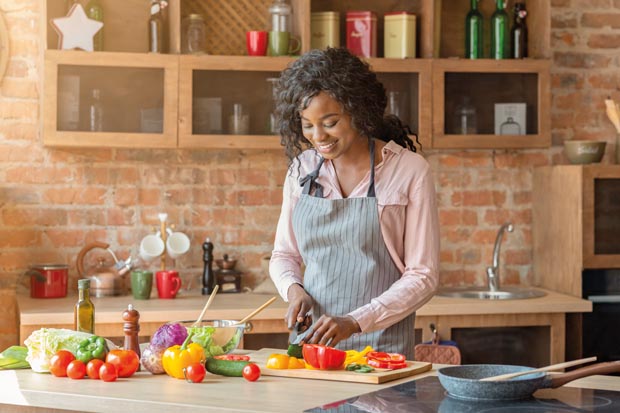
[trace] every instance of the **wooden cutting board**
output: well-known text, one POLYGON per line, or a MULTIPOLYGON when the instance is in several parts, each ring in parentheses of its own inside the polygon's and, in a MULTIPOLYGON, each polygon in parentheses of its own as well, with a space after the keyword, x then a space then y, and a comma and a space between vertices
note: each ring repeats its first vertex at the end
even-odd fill
POLYGON ((322 370, 300 369, 289 369, 283 370, 266 368, 266 363, 269 356, 274 353, 281 354, 286 354, 286 350, 279 349, 263 348, 263 349, 250 353, 251 360, 257 363, 261 369, 261 374, 265 376, 274 376, 296 378, 338 381, 379 384, 402 378, 419 374, 427 371, 432 368, 432 363, 424 362, 407 361, 408 367, 401 369, 394 370, 378 369, 370 373, 359 373, 351 371, 341 370, 322 370))

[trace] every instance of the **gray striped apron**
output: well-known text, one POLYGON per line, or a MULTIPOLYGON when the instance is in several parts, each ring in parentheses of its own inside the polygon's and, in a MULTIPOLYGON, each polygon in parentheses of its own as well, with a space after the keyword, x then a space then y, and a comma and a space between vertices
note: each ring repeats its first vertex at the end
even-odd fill
MULTIPOLYGON (((393 261, 382 238, 374 180, 374 143, 371 139, 370 150, 370 182, 366 198, 324 199, 322 187, 316 180, 323 162, 323 157, 314 171, 300 180, 303 190, 293 212, 293 228, 300 253, 306 266, 304 277, 304 288, 314 300, 312 315, 314 322, 322 315, 343 316, 367 303, 384 292, 401 277, 401 273, 393 261), (314 196, 310 195, 314 188, 314 196)), ((378 351, 403 353, 412 361, 414 353, 414 330, 415 312, 386 329, 362 334, 357 334, 337 344, 336 348, 361 350, 368 344, 378 351)))

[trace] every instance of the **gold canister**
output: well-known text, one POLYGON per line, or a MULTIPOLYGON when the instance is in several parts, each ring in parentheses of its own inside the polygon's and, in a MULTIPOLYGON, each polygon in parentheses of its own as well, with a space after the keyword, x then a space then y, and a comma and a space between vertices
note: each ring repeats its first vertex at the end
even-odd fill
POLYGON ((389 58, 414 58, 416 55, 416 15, 405 11, 386 13, 384 17, 384 57, 389 58))
POLYGON ((323 49, 327 47, 340 47, 340 16, 339 12, 329 11, 324 12, 313 12, 311 15, 311 49, 323 49))

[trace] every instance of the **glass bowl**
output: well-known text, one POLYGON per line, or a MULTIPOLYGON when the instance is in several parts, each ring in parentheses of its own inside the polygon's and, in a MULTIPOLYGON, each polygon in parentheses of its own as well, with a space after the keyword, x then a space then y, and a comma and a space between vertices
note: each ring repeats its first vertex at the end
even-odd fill
POLYGON ((243 337, 246 324, 240 324, 235 320, 203 320, 199 322, 194 326, 195 320, 183 321, 172 322, 184 325, 188 330, 188 335, 191 331, 195 331, 191 341, 199 343, 204 348, 206 357, 228 354, 237 348, 243 337))

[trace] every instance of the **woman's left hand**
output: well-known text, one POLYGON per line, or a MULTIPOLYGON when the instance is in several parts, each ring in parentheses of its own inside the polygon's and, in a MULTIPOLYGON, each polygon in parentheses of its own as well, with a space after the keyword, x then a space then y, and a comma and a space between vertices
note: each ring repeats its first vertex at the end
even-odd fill
POLYGON ((311 327, 311 331, 305 336, 303 343, 307 343, 334 346, 354 334, 360 332, 360 327, 356 320, 349 316, 339 317, 326 315, 322 315, 311 327))

